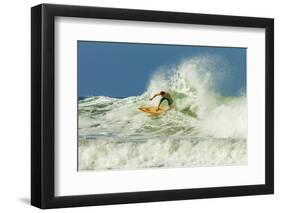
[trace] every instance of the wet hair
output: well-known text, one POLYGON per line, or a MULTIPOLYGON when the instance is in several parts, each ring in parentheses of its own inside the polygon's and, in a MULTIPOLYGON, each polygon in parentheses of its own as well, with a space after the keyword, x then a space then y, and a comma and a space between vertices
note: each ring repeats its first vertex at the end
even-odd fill
POLYGON ((162 91, 161 90, 160 95, 164 95, 165 93, 166 92, 162 91))

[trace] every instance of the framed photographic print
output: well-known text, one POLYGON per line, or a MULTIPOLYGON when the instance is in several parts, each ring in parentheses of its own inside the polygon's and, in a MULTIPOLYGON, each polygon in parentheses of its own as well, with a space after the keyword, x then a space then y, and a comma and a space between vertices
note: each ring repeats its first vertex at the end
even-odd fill
POLYGON ((243 17, 141 10, 43 4, 31 8, 31 59, 32 120, 31 161, 31 204, 41 208, 51 208, 98 205, 161 201, 266 194, 272 194, 274 190, 274 154, 273 150, 274 132, 274 20, 269 18, 243 17))

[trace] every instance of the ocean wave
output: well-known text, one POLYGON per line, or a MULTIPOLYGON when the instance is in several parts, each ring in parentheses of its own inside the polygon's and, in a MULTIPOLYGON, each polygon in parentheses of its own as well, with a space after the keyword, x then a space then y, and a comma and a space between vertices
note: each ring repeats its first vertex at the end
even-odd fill
POLYGON ((123 98, 117 98, 101 96, 89 97, 79 101, 79 140, 81 144, 79 148, 79 164, 81 169, 105 168, 150 167, 162 165, 168 166, 173 164, 175 166, 188 165, 213 165, 245 162, 245 141, 247 137, 247 100, 244 94, 234 97, 221 95, 215 89, 225 72, 213 72, 216 67, 214 61, 207 57, 196 57, 182 62, 176 66, 168 68, 161 68, 152 76, 146 91, 142 95, 123 98), (174 108, 159 116, 149 116, 137 109, 142 106, 157 106, 160 99, 148 100, 152 95, 164 90, 170 93, 174 101, 174 108), (173 147, 177 143, 180 149, 167 155, 167 147, 173 147), (192 141, 196 138, 198 146, 192 147, 192 141), (216 158, 209 154, 207 150, 216 153, 216 158), (221 158, 220 150, 229 157, 221 158), (139 152, 129 159, 130 152, 139 152), (163 150, 163 155, 156 157, 163 150), (130 141, 138 141, 138 143, 130 143, 130 141), (125 139, 121 144, 118 140, 125 139), (146 160, 140 162, 143 156, 146 160), (236 142, 231 145, 231 140, 236 142), (127 155, 128 159, 122 160, 127 155), (151 152, 157 152, 154 156, 151 152), (180 138, 180 142, 175 142, 180 138))
POLYGON ((101 96, 96 96, 87 98, 79 102, 79 127, 84 130, 79 131, 81 135, 91 132, 107 131, 118 132, 121 134, 129 135, 137 132, 147 133, 156 132, 161 135, 165 134, 166 130, 175 130, 173 131, 168 131, 172 134, 181 134, 185 133, 192 127, 195 133, 202 137, 207 136, 230 138, 247 138, 247 103, 245 95, 237 97, 230 97, 222 96, 214 92, 211 88, 214 83, 210 74, 207 68, 203 69, 208 63, 203 60, 193 59, 184 62, 168 72, 157 72, 152 78, 146 92, 139 96, 133 96, 121 99, 101 96), (155 98, 151 103, 148 99, 154 94, 162 90, 169 91, 174 99, 175 107, 164 115, 157 117, 150 117, 138 110, 139 106, 157 106, 159 99, 155 98), (203 68, 198 65, 201 63, 205 65, 203 68))

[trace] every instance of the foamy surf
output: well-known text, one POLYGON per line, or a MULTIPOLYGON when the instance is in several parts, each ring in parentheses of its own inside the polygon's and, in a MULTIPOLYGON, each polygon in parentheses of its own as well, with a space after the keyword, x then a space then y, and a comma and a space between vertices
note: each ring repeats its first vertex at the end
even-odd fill
POLYGON ((245 95, 234 97, 223 96, 217 93, 214 86, 222 76, 214 76, 213 64, 208 57, 196 57, 171 68, 167 71, 159 70, 151 78, 147 90, 142 95, 123 98, 116 98, 100 96, 94 96, 79 101, 79 170, 116 169, 132 169, 162 167, 211 166, 234 165, 242 165, 247 163, 247 103, 245 95), (160 116, 149 116, 138 110, 139 107, 149 105, 153 106, 157 105, 159 100, 149 101, 149 97, 162 90, 170 92, 175 102, 175 108, 160 116))

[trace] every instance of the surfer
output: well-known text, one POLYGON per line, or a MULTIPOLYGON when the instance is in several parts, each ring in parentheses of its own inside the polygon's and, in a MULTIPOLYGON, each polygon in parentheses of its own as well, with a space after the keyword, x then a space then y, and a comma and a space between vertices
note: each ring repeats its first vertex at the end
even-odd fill
POLYGON ((159 96, 163 97, 161 98, 156 111, 158 111, 161 104, 164 100, 167 100, 170 110, 172 108, 173 100, 171 96, 168 92, 161 91, 161 92, 156 94, 151 98, 149 99, 150 101, 154 99, 155 97, 159 96))

